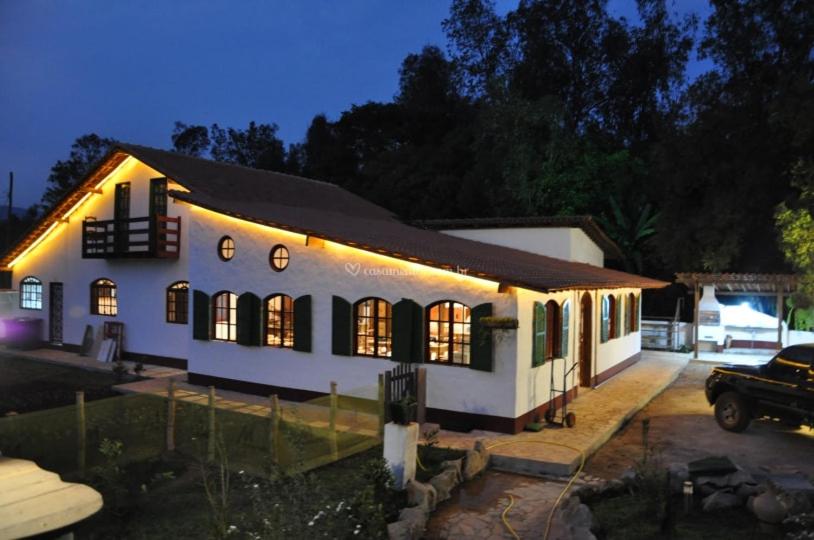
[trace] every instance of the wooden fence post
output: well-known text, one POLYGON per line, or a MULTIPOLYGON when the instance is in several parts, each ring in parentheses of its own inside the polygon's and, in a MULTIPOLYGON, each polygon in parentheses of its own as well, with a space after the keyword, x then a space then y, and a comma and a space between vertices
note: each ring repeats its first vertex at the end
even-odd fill
POLYGON ((330 402, 329 425, 329 433, 332 456, 334 460, 338 460, 338 446, 337 441, 336 420, 338 404, 337 387, 337 383, 331 380, 330 387, 330 402))
POLYGON ((416 384, 417 416, 417 421, 420 425, 426 422, 426 368, 421 367, 416 369, 416 384))
POLYGON ((272 462, 278 465, 279 461, 280 452, 279 437, 279 428, 281 416, 281 412, 278 395, 275 394, 270 396, 270 409, 271 427, 269 435, 269 446, 272 462))
POLYGON ((378 373, 378 387, 379 429, 379 433, 382 438, 384 433, 385 415, 385 377, 384 373, 378 373))
POLYGON ((216 434, 215 413, 215 386, 209 386, 208 399, 208 445, 207 458, 208 462, 214 461, 215 455, 216 434))
POLYGON ((80 476, 84 478, 86 465, 86 424, 85 397, 83 391, 76 391, 76 398, 77 435, 77 463, 80 476))
POLYGON ((166 437, 166 451, 175 451, 175 415, 176 411, 175 402, 175 381, 171 378, 168 379, 167 400, 167 414, 166 437))

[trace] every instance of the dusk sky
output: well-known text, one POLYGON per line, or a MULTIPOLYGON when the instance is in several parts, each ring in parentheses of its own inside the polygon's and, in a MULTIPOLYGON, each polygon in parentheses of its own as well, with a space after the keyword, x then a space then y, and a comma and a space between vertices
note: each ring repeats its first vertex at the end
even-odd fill
MULTIPOLYGON (((448 0, 411 0, 407 2, 363 0, 252 1, 188 0, 158 1, 63 0, 0 0, 0 192, 5 197, 9 170, 15 172, 15 206, 27 206, 39 200, 52 163, 67 156, 74 138, 91 132, 129 142, 168 148, 174 121, 243 128, 251 121, 279 124, 281 138, 287 143, 301 141, 314 114, 323 113, 334 119, 352 104, 390 100, 397 90, 398 69, 404 57, 428 44, 447 45, 440 23, 448 15, 448 0)), ((635 0, 609 2, 613 13, 635 18, 635 0)), ((678 1, 680 14, 693 10, 704 16, 708 10, 705 0, 678 1)), ((516 6, 516 1, 498 2, 501 12, 516 6)), ((690 72, 703 68, 694 64, 690 72)))

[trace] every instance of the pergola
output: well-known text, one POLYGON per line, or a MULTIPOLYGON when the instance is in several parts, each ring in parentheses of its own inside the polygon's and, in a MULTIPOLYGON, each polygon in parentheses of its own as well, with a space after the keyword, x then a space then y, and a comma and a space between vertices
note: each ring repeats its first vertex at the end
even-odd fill
POLYGON ((798 282, 796 275, 780 274, 708 273, 676 273, 677 283, 683 284, 692 290, 694 297, 693 339, 694 345, 694 358, 698 358, 699 306, 700 288, 706 285, 714 285, 716 289, 716 295, 729 296, 743 295, 756 296, 775 296, 777 303, 777 349, 782 347, 783 298, 796 291, 798 282))

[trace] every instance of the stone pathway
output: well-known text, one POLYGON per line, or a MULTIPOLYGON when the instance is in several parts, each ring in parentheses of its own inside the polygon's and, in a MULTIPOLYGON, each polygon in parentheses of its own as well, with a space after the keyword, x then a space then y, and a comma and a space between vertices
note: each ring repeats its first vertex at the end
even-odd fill
MULTIPOLYGON (((500 517, 510 502, 509 495, 514 498, 514 503, 507 516, 507 520, 520 538, 539 538, 543 536, 552 506, 565 487, 565 482, 550 481, 491 470, 475 480, 462 484, 450 500, 440 504, 429 520, 425 537, 429 539, 513 539, 500 517)), ((549 540, 554 540, 559 537, 559 525, 555 520, 549 540)))
POLYGON ((595 389, 581 389, 578 398, 568 406, 568 411, 576 413, 576 426, 572 428, 548 427, 537 433, 528 432, 512 435, 476 430, 466 433, 460 433, 443 430, 439 433, 439 445, 456 448, 473 448, 475 440, 483 439, 492 454, 491 463, 494 468, 524 474, 565 476, 575 471, 581 460, 579 452, 559 445, 566 445, 582 451, 587 459, 606 442, 640 410, 674 381, 690 360, 686 354, 652 351, 643 351, 641 360, 595 389))

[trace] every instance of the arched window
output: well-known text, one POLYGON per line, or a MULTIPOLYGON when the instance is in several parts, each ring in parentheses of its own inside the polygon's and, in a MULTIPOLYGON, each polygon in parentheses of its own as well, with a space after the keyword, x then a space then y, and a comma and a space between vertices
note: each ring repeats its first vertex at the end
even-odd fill
POLYGON ((236 313, 237 295, 228 291, 223 291, 213 295, 212 305, 213 315, 212 319, 213 329, 212 335, 214 340, 229 341, 236 341, 236 322, 237 317, 236 313))
POLYGON ((178 281, 169 286, 166 290, 166 321, 169 323, 184 324, 188 324, 188 303, 189 283, 186 281, 178 281))
POLYGON ((442 301, 431 305, 427 309, 428 362, 432 362, 462 365, 468 365, 470 361, 470 335, 471 321, 470 308, 466 305, 451 301, 442 301))
POLYGON ((265 345, 284 348, 292 348, 294 343, 294 323, 293 300, 291 297, 283 294, 276 294, 268 297, 265 301, 265 345))
POLYGON ((115 283, 111 280, 105 278, 101 278, 91 283, 90 293, 91 292, 90 310, 91 314, 110 316, 117 316, 117 288, 115 283))
POLYGON ((633 293, 627 294, 627 301, 625 305, 625 333, 628 334, 634 332, 636 329, 635 315, 636 307, 636 299, 633 293))
POLYGON ((355 323, 355 353, 359 355, 391 358, 392 332, 392 304, 380 298, 365 298, 357 302, 354 307, 355 323))
POLYGON ((561 310, 561 314, 562 322, 561 326, 560 349, 560 356, 564 358, 568 356, 569 344, 570 306, 570 300, 566 300, 563 304, 561 310))
POLYGON ((601 310, 601 342, 605 343, 616 336, 616 298, 612 295, 605 295, 602 297, 601 310))
POLYGON ((20 292, 19 296, 20 304, 20 308, 25 309, 42 310, 42 282, 37 278, 33 276, 24 277, 20 282, 20 292))

